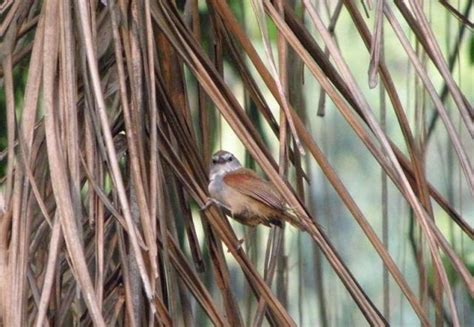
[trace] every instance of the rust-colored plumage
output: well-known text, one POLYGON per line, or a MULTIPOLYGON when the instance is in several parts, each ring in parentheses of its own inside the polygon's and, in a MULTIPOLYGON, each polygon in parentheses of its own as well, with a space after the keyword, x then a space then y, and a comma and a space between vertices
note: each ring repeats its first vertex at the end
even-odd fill
POLYGON ((302 225, 295 216, 290 213, 283 199, 270 182, 261 178, 253 171, 242 167, 240 163, 231 153, 222 150, 214 154, 211 165, 209 191, 212 198, 210 200, 215 203, 228 210, 233 218, 245 225, 254 226, 261 224, 268 226, 273 224, 281 227, 283 222, 286 221, 299 228, 304 229, 302 225))

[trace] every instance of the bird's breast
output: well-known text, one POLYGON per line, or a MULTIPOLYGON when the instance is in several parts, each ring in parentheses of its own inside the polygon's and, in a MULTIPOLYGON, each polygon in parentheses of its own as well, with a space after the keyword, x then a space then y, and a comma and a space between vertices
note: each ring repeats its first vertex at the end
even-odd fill
POLYGON ((211 181, 208 188, 209 193, 211 197, 217 200, 231 209, 233 213, 237 213, 248 210, 248 197, 242 194, 236 190, 226 185, 223 180, 222 176, 215 176, 211 181))
POLYGON ((211 197, 225 204, 227 204, 224 200, 224 185, 223 181, 222 176, 218 175, 213 177, 210 182, 208 188, 209 193, 211 197))

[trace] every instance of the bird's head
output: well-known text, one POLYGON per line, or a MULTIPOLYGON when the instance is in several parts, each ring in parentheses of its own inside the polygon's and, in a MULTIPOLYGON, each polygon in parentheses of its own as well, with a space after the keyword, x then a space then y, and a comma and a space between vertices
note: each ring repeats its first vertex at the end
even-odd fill
POLYGON ((212 157, 209 176, 211 180, 216 176, 225 174, 225 173, 233 171, 242 167, 240 163, 236 157, 232 153, 222 150, 215 153, 212 157))

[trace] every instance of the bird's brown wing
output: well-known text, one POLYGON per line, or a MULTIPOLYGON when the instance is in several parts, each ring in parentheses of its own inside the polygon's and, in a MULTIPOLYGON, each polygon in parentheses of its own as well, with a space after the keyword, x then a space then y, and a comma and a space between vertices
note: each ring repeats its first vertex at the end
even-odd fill
MULTIPOLYGON (((280 194, 276 191, 274 186, 269 182, 264 180, 252 171, 244 168, 239 169, 228 173, 223 177, 223 181, 230 187, 241 193, 250 197, 274 209, 287 221, 296 227, 306 231, 306 226, 302 224, 298 217, 288 211, 280 194)), ((265 219, 260 222, 268 226, 271 223, 281 226, 281 220, 270 217, 260 217, 265 219)))
POLYGON ((284 210, 284 203, 279 193, 275 189, 273 185, 269 182, 264 180, 252 171, 244 168, 241 168, 234 171, 227 173, 223 178, 224 183, 238 191, 267 205, 278 210, 284 210))

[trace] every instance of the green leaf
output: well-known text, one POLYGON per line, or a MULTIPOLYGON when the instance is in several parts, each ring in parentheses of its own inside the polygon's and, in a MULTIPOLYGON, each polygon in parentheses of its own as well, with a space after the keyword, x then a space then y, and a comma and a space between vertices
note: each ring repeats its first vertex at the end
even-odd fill
POLYGON ((472 37, 471 35, 469 50, 470 63, 473 64, 474 64, 474 34, 472 37))

